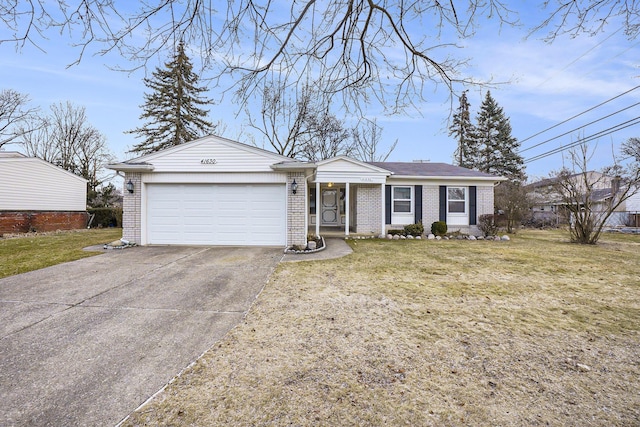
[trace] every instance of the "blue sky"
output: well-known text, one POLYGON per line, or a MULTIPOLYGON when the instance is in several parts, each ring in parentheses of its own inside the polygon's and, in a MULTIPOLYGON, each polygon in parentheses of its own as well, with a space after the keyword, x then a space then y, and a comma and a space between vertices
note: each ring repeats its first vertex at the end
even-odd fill
MULTIPOLYGON (((578 131, 569 131, 640 102, 640 89, 631 92, 587 114, 531 139, 527 138, 570 117, 640 85, 640 41, 627 39, 615 20, 596 36, 560 37, 552 45, 541 42, 542 33, 525 39, 526 28, 497 27, 488 20, 486 25, 481 24, 475 36, 460 43, 462 47, 451 54, 469 59, 468 68, 461 72, 480 80, 492 80, 495 84, 491 87, 469 87, 468 97, 474 117, 488 89, 510 119, 514 136, 523 141, 522 154, 525 160, 573 141, 580 135, 588 136, 640 116, 639 105, 578 131), (545 143, 543 141, 567 132, 567 136, 545 143), (526 149, 538 143, 543 144, 533 149, 526 149)), ((139 116, 145 88, 142 82, 144 69, 130 74, 109 69, 115 65, 127 66, 121 57, 111 54, 105 57, 86 55, 78 65, 67 68, 77 57, 79 51, 72 47, 73 39, 50 33, 49 40, 42 43, 46 53, 28 45, 17 52, 14 45, 0 44, 0 88, 10 88, 29 95, 32 106, 41 106, 45 111, 51 103, 70 101, 86 108, 88 121, 106 136, 109 147, 119 161, 132 157, 126 152, 136 141, 133 135, 123 133, 140 125, 139 116)), ((451 163, 456 142, 448 135, 451 103, 446 87, 434 87, 426 102, 404 115, 390 116, 377 115, 375 110, 368 113, 383 127, 383 145, 388 146, 398 139, 398 145, 388 160, 396 161, 426 160, 451 163)), ((220 103, 210 107, 210 120, 224 122, 223 136, 243 142, 262 144, 261 140, 253 137, 236 105, 228 97, 220 103)), ((595 150, 591 165, 595 169, 611 163, 611 155, 627 137, 640 136, 640 126, 636 125, 600 138, 590 146, 595 150)), ((529 177, 543 177, 562 166, 562 154, 557 154, 526 164, 529 177)), ((211 98, 220 99, 219 90, 212 88, 211 98)), ((535 22, 537 11, 533 10, 528 19, 535 22)), ((159 58, 150 67, 156 66, 167 58, 159 58)), ((20 148, 8 145, 9 150, 20 148)))

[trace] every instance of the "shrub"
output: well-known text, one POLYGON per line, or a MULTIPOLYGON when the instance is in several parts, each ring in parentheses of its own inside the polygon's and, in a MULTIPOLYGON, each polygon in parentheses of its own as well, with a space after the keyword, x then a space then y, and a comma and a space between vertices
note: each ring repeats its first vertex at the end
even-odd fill
POLYGON ((488 236, 497 234, 498 228, 495 218, 493 214, 486 214, 478 216, 478 227, 485 237, 488 236))
POLYGON ((421 237, 424 232, 424 227, 422 223, 418 221, 418 223, 406 225, 404 228, 404 233, 407 235, 411 235, 415 237, 420 235, 421 237))
POLYGON ((401 229, 391 229, 387 231, 387 234, 394 235, 405 235, 405 230, 401 229))
POLYGON ((447 226, 445 221, 437 221, 431 224, 431 233, 437 236, 445 236, 447 232, 447 226))
POLYGON ((91 208, 87 210, 90 215, 94 215, 93 220, 90 225, 93 228, 122 227, 122 208, 91 208))

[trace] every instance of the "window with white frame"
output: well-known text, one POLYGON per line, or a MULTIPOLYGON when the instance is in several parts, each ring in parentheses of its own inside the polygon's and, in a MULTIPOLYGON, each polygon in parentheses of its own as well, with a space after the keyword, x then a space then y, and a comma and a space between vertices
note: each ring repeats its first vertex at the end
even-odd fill
POLYGON ((448 187, 447 192, 447 201, 448 213, 459 214, 466 214, 466 198, 467 192, 465 187, 448 187))
POLYGON ((393 201, 392 205, 394 214, 410 214, 412 211, 412 187, 406 186, 393 186, 393 201))

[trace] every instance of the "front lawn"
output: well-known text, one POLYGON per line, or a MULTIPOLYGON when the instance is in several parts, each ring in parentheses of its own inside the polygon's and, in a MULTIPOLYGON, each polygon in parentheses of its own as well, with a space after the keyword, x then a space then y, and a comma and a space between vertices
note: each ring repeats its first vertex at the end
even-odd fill
POLYGON ((95 255, 101 252, 92 252, 82 251, 85 247, 112 242, 122 237, 122 229, 116 228, 103 229, 77 230, 44 234, 26 234, 20 237, 10 238, 0 238, 0 278, 35 270, 65 262, 71 261, 95 255))
POLYGON ((354 254, 338 260, 280 264, 244 321, 131 418, 124 425, 277 426, 499 426, 619 426, 640 425, 640 236, 605 236, 597 247, 568 244, 568 235, 557 232, 527 231, 513 236, 511 242, 467 241, 353 241, 354 254))

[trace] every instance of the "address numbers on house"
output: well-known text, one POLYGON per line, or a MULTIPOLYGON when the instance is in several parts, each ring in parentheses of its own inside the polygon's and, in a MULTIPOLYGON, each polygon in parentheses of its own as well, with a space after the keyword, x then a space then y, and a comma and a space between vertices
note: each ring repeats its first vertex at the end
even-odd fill
POLYGON ((201 159, 200 163, 203 164, 208 165, 212 165, 217 164, 217 160, 212 158, 207 158, 205 159, 201 159))

